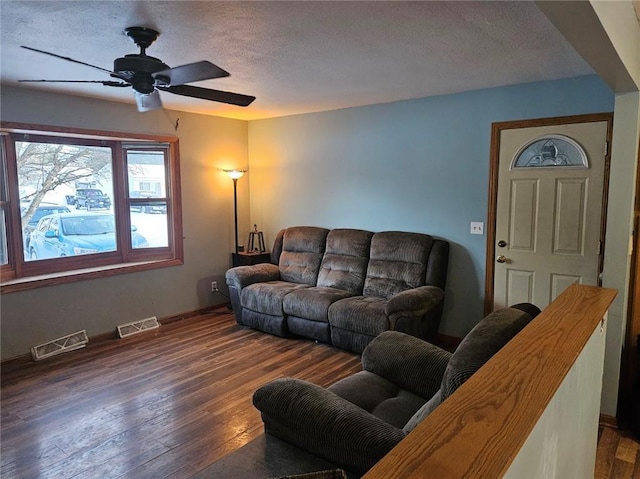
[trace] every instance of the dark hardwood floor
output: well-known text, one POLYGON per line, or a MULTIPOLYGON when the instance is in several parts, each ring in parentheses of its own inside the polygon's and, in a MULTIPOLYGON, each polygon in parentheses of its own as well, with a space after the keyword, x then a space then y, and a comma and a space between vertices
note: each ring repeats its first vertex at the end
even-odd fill
POLYGON ((252 394, 262 384, 280 376, 296 376, 325 386, 360 369, 359 356, 311 341, 284 339, 240 327, 228 313, 205 315, 164 325, 157 330, 125 339, 112 340, 52 358, 12 371, 5 367, 1 379, 1 478, 187 478, 261 434, 263 429, 259 413, 251 403, 252 394))
MULTIPOLYGON (((158 330, 125 339, 115 339, 19 368, 3 365, 1 385, 0 477, 5 478, 188 478, 261 434, 263 429, 259 413, 251 404, 251 396, 260 385, 280 376, 296 376, 325 386, 360 369, 359 356, 311 341, 284 339, 238 326, 225 310, 161 326, 158 330)), ((632 436, 606 426, 600 430, 595 478, 600 479, 640 478, 640 445, 632 436)))
POLYGON ((601 427, 599 432, 596 462, 595 479, 640 479, 640 443, 637 437, 635 437, 627 432, 611 427, 601 427))

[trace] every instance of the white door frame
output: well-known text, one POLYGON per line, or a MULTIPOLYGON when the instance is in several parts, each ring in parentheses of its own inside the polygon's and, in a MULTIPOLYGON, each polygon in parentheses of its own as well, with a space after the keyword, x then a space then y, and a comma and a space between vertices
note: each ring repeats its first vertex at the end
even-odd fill
MULTIPOLYGON (((613 121, 613 112, 596 114, 543 118, 539 119, 498 122, 492 124, 490 155, 489 192, 487 222, 487 245, 486 249, 484 315, 488 314, 493 310, 494 294, 496 232, 499 160, 501 131, 505 130, 545 126, 563 125, 572 123, 607 122, 607 145, 611 145, 613 121)), ((602 273, 604 260, 606 217, 607 212, 611 150, 608 146, 605 158, 603 201, 600 237, 602 246, 598 261, 598 273, 602 273)))

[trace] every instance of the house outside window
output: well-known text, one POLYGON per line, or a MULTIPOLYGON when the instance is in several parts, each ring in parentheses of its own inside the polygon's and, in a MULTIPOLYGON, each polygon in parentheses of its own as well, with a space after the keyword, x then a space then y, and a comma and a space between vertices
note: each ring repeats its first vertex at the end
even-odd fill
POLYGON ((99 136, 83 130, 47 131, 46 127, 27 128, 23 125, 2 124, 2 180, 0 190, 0 258, 4 293, 15 281, 24 284, 30 278, 67 272, 76 272, 80 275, 90 267, 93 277, 100 268, 112 274, 116 265, 119 272, 127 272, 129 264, 135 270, 162 266, 164 261, 173 265, 182 263, 178 149, 177 139, 148 137, 138 138, 100 132, 99 136))

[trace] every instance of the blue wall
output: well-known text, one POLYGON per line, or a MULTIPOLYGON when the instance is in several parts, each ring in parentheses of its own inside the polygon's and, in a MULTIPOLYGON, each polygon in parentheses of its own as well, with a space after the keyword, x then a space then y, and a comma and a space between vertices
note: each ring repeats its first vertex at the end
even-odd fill
POLYGON ((441 333, 462 337, 482 317, 484 288, 486 236, 470 235, 470 221, 487 221, 490 139, 492 122, 614 111, 614 94, 596 75, 563 80, 534 83, 443 96, 249 122, 249 138, 251 223, 258 223, 270 242, 280 228, 296 225, 363 228, 374 231, 397 230, 424 232, 449 240, 452 246, 447 295, 441 333))

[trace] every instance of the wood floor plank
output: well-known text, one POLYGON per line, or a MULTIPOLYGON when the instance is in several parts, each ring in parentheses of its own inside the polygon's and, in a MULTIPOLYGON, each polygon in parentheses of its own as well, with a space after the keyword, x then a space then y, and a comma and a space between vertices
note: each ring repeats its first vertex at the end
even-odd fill
POLYGON ((633 464, 618 459, 614 459, 614 462, 610 477, 617 479, 638 479, 637 477, 635 478, 632 476, 633 472, 633 464))
POLYGON ((607 479, 611 477, 611 472, 613 468, 613 462, 615 457, 615 453, 619 442, 619 437, 613 428, 603 427, 605 428, 601 428, 596 454, 596 458, 595 479, 607 479))
POLYGON ((601 426, 599 432, 596 458, 595 475, 595 479, 640 479, 640 440, 628 432, 613 427, 605 426, 601 426))
POLYGON ((640 478, 640 447, 636 455, 636 457, 634 463, 634 467, 632 477, 636 478, 640 478))
POLYGON ((615 455, 616 459, 632 464, 634 464, 639 447, 637 442, 628 437, 622 437, 619 442, 616 451, 615 455))

